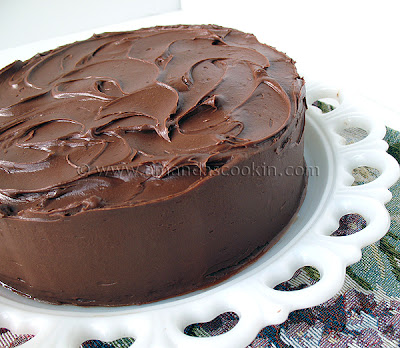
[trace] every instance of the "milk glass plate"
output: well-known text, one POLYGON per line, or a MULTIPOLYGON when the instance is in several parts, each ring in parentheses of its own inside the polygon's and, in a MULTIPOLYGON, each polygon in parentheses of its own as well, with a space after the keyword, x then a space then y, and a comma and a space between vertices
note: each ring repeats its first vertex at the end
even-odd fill
POLYGON ((377 119, 362 112, 337 89, 314 83, 307 85, 308 108, 305 135, 305 156, 309 172, 309 183, 305 200, 294 222, 280 240, 265 254, 254 263, 234 276, 220 284, 210 288, 148 305, 104 308, 90 308, 50 305, 22 297, 4 288, 0 288, 0 327, 7 327, 15 333, 34 333, 35 337, 23 344, 24 348, 36 347, 45 348, 77 348, 83 342, 90 339, 110 341, 123 337, 135 337, 134 348, 181 348, 244 347, 252 341, 263 327, 284 322, 291 311, 318 305, 333 297, 343 285, 346 267, 361 258, 361 248, 377 241, 387 232, 390 222, 390 217, 384 205, 392 197, 388 189, 399 177, 399 167, 396 161, 386 153, 387 145, 382 139, 385 134, 385 126, 377 119), (192 337, 184 334, 185 327, 193 323, 207 322, 224 312, 236 312, 240 318, 237 325, 227 333, 218 336, 204 338, 192 337), (316 284, 304 289, 287 292, 274 290, 274 286, 290 278, 296 270, 306 265, 315 267, 321 273, 321 278, 316 284), (340 216, 355 212, 365 218, 368 227, 353 235, 338 237, 330 236, 338 227, 340 216), (359 186, 351 186, 353 182, 352 170, 362 165, 378 169, 381 175, 372 182, 359 186), (354 127, 364 129, 368 134, 365 138, 355 143, 346 145, 339 132, 354 127), (327 98, 337 106, 334 110, 324 114, 312 105, 315 101, 327 98))

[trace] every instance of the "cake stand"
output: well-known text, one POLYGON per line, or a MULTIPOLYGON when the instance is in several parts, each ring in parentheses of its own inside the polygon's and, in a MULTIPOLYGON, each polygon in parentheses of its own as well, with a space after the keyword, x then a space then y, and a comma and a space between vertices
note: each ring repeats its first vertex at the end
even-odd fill
POLYGON ((381 139, 385 136, 385 126, 377 119, 362 112, 352 104, 351 97, 334 88, 315 83, 307 85, 308 108, 305 135, 305 156, 309 172, 309 185, 305 200, 293 224, 278 242, 265 254, 254 263, 224 282, 210 288, 151 304, 138 306, 89 308, 51 305, 26 298, 0 287, 0 327, 6 327, 16 333, 33 333, 35 337, 23 344, 23 348, 78 348, 82 342, 91 339, 110 341, 123 337, 135 337, 134 348, 183 348, 244 347, 250 343, 264 326, 283 323, 291 311, 318 305, 333 297, 341 288, 344 282, 346 266, 356 262, 361 258, 361 248, 373 243, 381 238, 389 229, 390 217, 384 204, 390 200, 391 194, 388 189, 399 177, 399 165, 387 152, 387 143, 381 139), (184 334, 185 327, 193 323, 207 322, 225 312, 235 312, 239 317, 239 321, 235 327, 226 333, 213 337, 194 337, 184 334), (314 266, 322 277, 316 284, 304 289, 288 292, 273 290, 276 285, 291 278, 295 271, 304 266, 314 266), (356 234, 339 237, 330 235, 338 228, 340 217, 350 213, 362 214, 368 225, 356 234), (372 182, 359 186, 352 186, 353 181, 352 170, 362 165, 378 169, 381 175, 372 182), (361 128, 369 134, 365 138, 348 146, 339 134, 343 130, 353 127, 361 128), (324 113, 312 105, 315 101, 327 98, 337 106, 332 112, 324 113))

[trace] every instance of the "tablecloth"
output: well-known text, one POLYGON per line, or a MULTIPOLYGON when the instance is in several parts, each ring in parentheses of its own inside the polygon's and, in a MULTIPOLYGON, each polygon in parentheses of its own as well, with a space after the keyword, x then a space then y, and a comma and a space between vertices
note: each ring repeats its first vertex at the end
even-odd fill
MULTIPOLYGON (((400 180, 390 190, 394 198, 386 205, 391 217, 390 231, 379 241, 363 249, 361 261, 347 268, 344 286, 338 294, 327 302, 315 307, 292 312, 283 324, 264 327, 247 348, 273 347, 278 348, 308 348, 312 347, 333 348, 358 347, 362 348, 381 347, 400 347, 400 216, 399 212, 400 192, 400 180)), ((239 319, 235 313, 225 313, 208 323, 194 324, 186 328, 185 333, 192 336, 204 337, 222 334, 235 326, 239 319)), ((310 286, 319 280, 319 272, 311 267, 305 267, 296 272, 292 279, 280 284, 276 288, 283 291, 290 291, 310 286)), ((341 218, 338 230, 332 233, 339 235, 356 233, 366 226, 366 222, 362 216, 355 214, 348 214, 341 218)), ((81 348, 121 348, 134 347, 134 338, 124 337, 112 342, 103 342, 95 339, 81 343, 81 348)), ((0 347, 10 348, 17 347, 33 337, 32 334, 17 335, 5 328, 0 328, 0 347)), ((400 132, 387 128, 385 139, 389 145, 388 152, 400 162, 400 132)), ((373 180, 380 173, 373 168, 361 167, 354 172, 355 181, 353 185, 359 185, 373 180)), ((363 136, 363 130, 355 129, 348 134, 342 134, 350 142, 363 136)))

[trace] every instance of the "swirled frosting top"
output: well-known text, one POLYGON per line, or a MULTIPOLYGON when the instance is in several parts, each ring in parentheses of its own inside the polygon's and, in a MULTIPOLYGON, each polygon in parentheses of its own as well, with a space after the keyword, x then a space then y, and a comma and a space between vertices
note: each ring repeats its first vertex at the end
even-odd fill
POLYGON ((90 209, 132 205, 159 199, 186 189, 203 178, 192 175, 182 175, 174 179, 172 174, 178 168, 198 168, 205 178, 210 170, 283 131, 293 114, 296 104, 295 92, 299 89, 299 79, 292 60, 285 55, 268 46, 260 44, 254 36, 231 29, 210 26, 188 26, 156 27, 129 32, 105 33, 40 54, 24 62, 18 61, 0 70, 0 217, 31 218, 47 218, 74 214, 90 209))

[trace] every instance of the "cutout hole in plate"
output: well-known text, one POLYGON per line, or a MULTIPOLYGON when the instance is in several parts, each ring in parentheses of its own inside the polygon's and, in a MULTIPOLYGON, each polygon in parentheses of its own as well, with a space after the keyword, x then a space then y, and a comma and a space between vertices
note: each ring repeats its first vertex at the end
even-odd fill
POLYGON ((352 186, 358 186, 363 185, 369 183, 373 181, 380 176, 381 172, 377 169, 372 167, 366 166, 360 166, 358 167, 353 169, 352 171, 352 175, 354 178, 354 182, 353 180, 352 186))
POLYGON ((239 321, 239 316, 234 312, 226 312, 221 314, 212 320, 208 322, 202 323, 196 323, 188 325, 184 330, 184 333, 189 336, 196 337, 207 337, 216 336, 220 335, 229 331, 235 327, 239 321))
POLYGON ((125 337, 109 342, 104 342, 100 340, 88 340, 82 343, 83 344, 79 347, 82 348, 117 348, 115 347, 122 348, 127 348, 132 346, 135 340, 131 337, 125 337))
POLYGON ((283 282, 275 286, 274 289, 280 291, 294 291, 303 289, 309 287, 313 285, 319 281, 321 277, 320 273, 316 267, 310 266, 304 266, 298 269, 289 280, 283 282))
POLYGON ((348 127, 337 132, 344 140, 344 145, 348 145, 356 143, 362 140, 367 137, 369 133, 364 129, 359 127, 348 127))
POLYGON ((338 98, 322 98, 317 100, 312 103, 312 107, 322 114, 326 114, 336 109, 340 104, 340 102, 338 98))
POLYGON ((337 230, 333 232, 330 236, 339 237, 351 235, 356 233, 362 230, 367 226, 367 222, 362 215, 355 213, 351 213, 342 216, 339 221, 339 226, 337 230))
POLYGON ((0 347, 3 347, 8 348, 20 346, 22 345, 34 337, 34 335, 32 334, 23 334, 19 335, 15 334, 8 329, 6 328, 0 328, 0 347))

